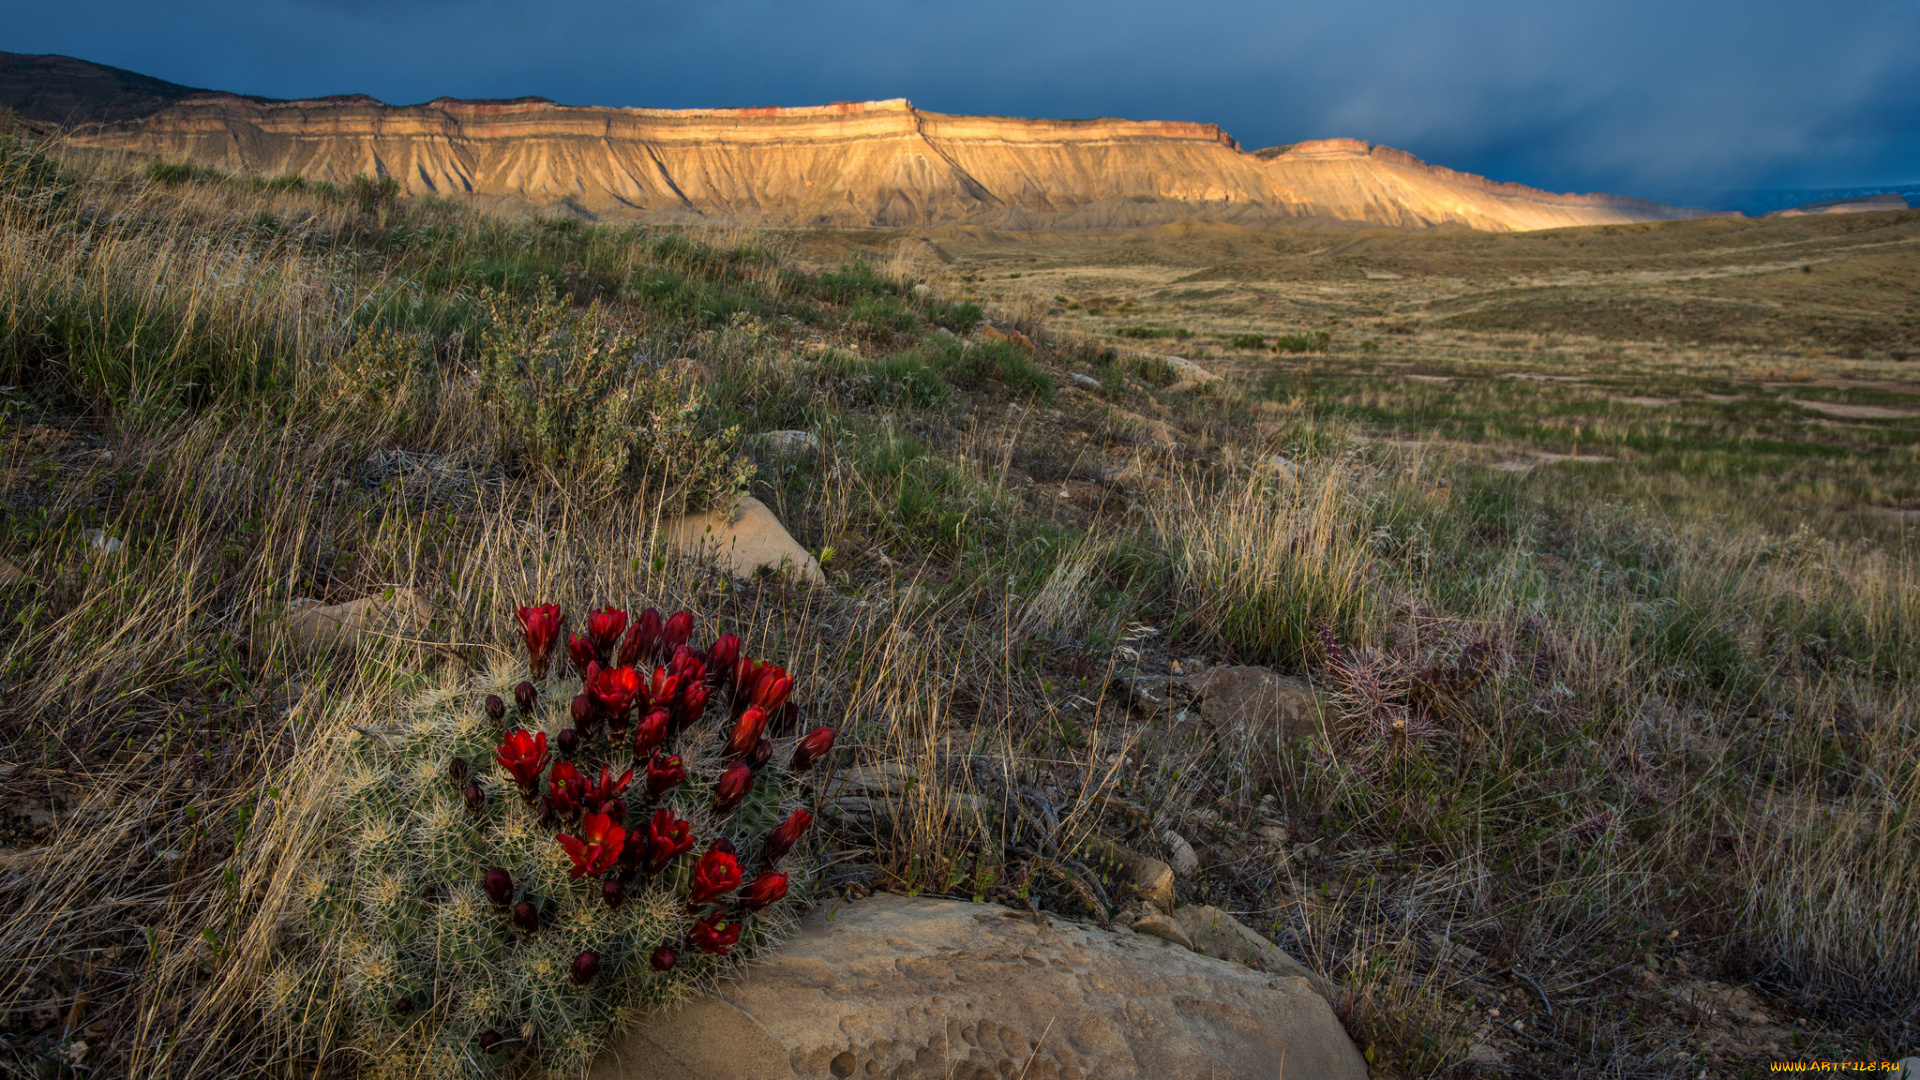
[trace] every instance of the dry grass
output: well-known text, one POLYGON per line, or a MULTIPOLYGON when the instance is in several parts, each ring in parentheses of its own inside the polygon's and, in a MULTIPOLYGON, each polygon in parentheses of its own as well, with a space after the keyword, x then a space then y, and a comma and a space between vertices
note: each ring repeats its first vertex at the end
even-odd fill
MULTIPOLYGON (((149 185, 132 163, 106 163, 54 207, 13 199, 0 208, 0 293, 17 391, 5 409, 4 558, 24 575, 7 590, 0 646, 0 798, 9 809, 0 840, 0 1070, 24 1074, 224 1075, 311 1071, 253 1007, 293 875, 315 838, 305 799, 330 781, 328 746, 353 717, 376 717, 419 683, 490 667, 516 601, 684 605, 795 670, 811 721, 843 726, 848 754, 821 782, 824 898, 876 887, 989 899, 1107 923, 1131 902, 1094 852, 1114 843, 1153 854, 1173 829, 1201 851, 1180 897, 1231 908, 1342 984, 1341 1012, 1382 1075, 1437 1075, 1462 1067, 1471 1044, 1495 1046, 1521 1074, 1696 1075, 1704 1061, 1866 1050, 1887 1057, 1913 1037, 1920 870, 1914 742, 1920 595, 1910 549, 1743 526, 1682 505, 1664 515, 1551 478, 1489 470, 1469 447, 1371 442, 1357 409, 1330 418, 1312 373, 1281 388, 1297 407, 1255 412, 1265 381, 1172 398, 1121 359, 1063 335, 1031 371, 1097 373, 1098 389, 1061 379, 1051 407, 1019 399, 1003 372, 922 400, 877 397, 901 355, 937 358, 930 328, 876 329, 854 306, 902 299, 910 272, 949 288, 974 269, 904 245, 892 272, 795 266, 800 239, 504 223, 428 205, 360 211, 327 195, 221 180, 149 185), (828 566, 829 588, 725 579, 658 549, 659 493, 538 467, 515 449, 470 371, 480 289, 529 289, 543 276, 632 332, 647 355, 692 360, 724 424, 818 432, 819 456, 762 458, 752 488, 828 566), (1207 730, 1177 678, 1195 663, 1268 662, 1320 688, 1331 724, 1307 743, 1207 730), (436 609, 424 633, 321 652, 294 647, 283 624, 294 599, 344 600, 411 587, 436 609), (1731 1033, 1671 1005, 1671 989, 1708 978, 1758 986, 1776 1020, 1731 1033), (425 361, 373 394, 352 356, 376 325, 420 335, 425 361), (1152 414, 1183 447, 1147 455, 1112 408, 1152 414)), ((1500 401, 1551 388, 1510 380, 1500 401)), ((1544 334, 1519 349, 1575 347, 1544 334)))

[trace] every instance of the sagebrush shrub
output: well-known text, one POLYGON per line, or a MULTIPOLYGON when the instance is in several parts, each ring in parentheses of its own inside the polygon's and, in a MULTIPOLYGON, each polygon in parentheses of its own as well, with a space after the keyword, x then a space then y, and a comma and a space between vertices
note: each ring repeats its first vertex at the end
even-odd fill
POLYGON ((458 687, 423 694, 381 727, 358 730, 318 803, 323 819, 266 992, 270 1010, 309 1051, 344 1042, 361 1056, 373 1076, 464 1077, 499 1075, 532 1063, 554 1073, 580 1074, 613 1028, 679 996, 772 941, 795 899, 807 892, 812 862, 800 846, 812 814, 794 800, 798 777, 833 747, 832 728, 799 733, 790 675, 743 656, 737 636, 723 633, 704 651, 689 648, 693 616, 644 611, 629 629, 626 611, 602 608, 559 650, 564 621, 556 606, 520 608, 531 663, 458 687))
POLYGON ((739 430, 714 424, 701 386, 683 370, 643 357, 637 339, 604 321, 599 305, 576 311, 558 297, 550 282, 543 281, 534 298, 524 303, 490 290, 482 296, 487 320, 478 348, 482 392, 497 410, 508 436, 536 463, 602 481, 644 482, 673 509, 723 504, 745 487, 753 466, 737 452, 739 430))

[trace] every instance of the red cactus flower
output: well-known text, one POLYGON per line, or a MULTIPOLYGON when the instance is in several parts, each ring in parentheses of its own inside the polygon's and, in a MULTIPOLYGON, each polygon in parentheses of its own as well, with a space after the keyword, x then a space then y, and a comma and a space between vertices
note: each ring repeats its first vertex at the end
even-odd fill
POLYGON ((590 664, 595 663, 598 657, 592 638, 586 635, 576 634, 568 634, 567 639, 567 649, 569 658, 575 673, 584 678, 590 664))
POLYGON ((688 897, 688 908, 698 908, 730 892, 741 884, 743 874, 737 855, 711 847, 697 861, 694 867, 688 897))
POLYGON ((663 625, 661 614, 656 608, 648 607, 635 619, 622 642, 616 659, 620 666, 630 666, 653 660, 663 625))
POLYGON ((547 740, 544 732, 530 733, 522 728, 509 733, 495 752, 495 758, 502 768, 512 775, 524 793, 531 795, 540 773, 545 767, 549 758, 547 740))
POLYGON ((649 824, 647 867, 649 874, 656 874, 675 858, 691 849, 694 844, 690 823, 677 817, 671 810, 663 808, 655 811, 649 824))
POLYGON ((606 804, 615 799, 626 790, 632 779, 633 771, 630 767, 616 779, 611 773, 610 767, 603 764, 601 775, 597 782, 587 785, 583 798, 584 803, 592 812, 603 812, 606 804))
POLYGON ((749 695, 749 702, 771 713, 784 705, 794 684, 794 679, 778 666, 763 666, 756 676, 754 685, 749 695))
POLYGON ((653 971, 664 972, 672 969, 677 964, 677 954, 672 948, 663 945, 655 949, 650 957, 649 964, 653 971))
POLYGON ((608 800, 602 804, 601 811, 609 816, 618 824, 624 824, 628 809, 625 800, 618 798, 608 800))
POLYGON ((758 911, 783 898, 788 892, 789 879, 786 873, 775 871, 769 871, 761 874, 739 890, 737 899, 747 911, 758 911))
POLYGON ((726 919, 723 912, 715 912, 697 922, 689 934, 689 941, 703 952, 712 955, 726 955, 739 940, 743 927, 739 922, 726 919))
POLYGON ((586 804, 589 787, 588 781, 571 761, 562 761, 555 764, 549 772, 549 792, 548 799, 554 811, 570 818, 579 813, 586 804))
POLYGON ((742 643, 738 635, 728 631, 718 636, 706 651, 705 661, 709 674, 708 680, 710 684, 723 680, 730 679, 734 666, 740 655, 742 643))
POLYGON ((492 867, 483 876, 483 887, 491 902, 498 906, 504 906, 511 897, 514 885, 511 875, 506 869, 499 867, 492 867))
POLYGON ((545 678, 553 648, 559 638, 565 621, 558 604, 519 607, 516 613, 522 626, 532 670, 536 678, 545 678))
POLYGON ((589 950, 582 952, 575 957, 571 966, 571 977, 575 983, 583 986, 592 982, 599 972, 602 961, 596 952, 589 950))
POLYGON ((656 751, 648 761, 647 770, 647 789, 650 796, 656 798, 685 781, 686 772, 680 755, 666 755, 656 751))
POLYGON ((770 832, 763 845, 762 860, 769 866, 776 864, 808 830, 813 819, 812 813, 804 808, 795 808, 784 821, 770 832))
POLYGON ((638 672, 631 667, 603 668, 594 665, 589 671, 587 689, 605 714, 617 721, 631 711, 642 692, 642 683, 638 672))
POLYGON ((633 751, 636 759, 643 759, 652 754, 666 738, 669 732, 669 716, 666 708, 656 707, 651 710, 636 724, 633 741, 633 751))
POLYGON ((650 703, 669 708, 679 691, 680 681, 678 677, 670 673, 665 666, 655 668, 651 676, 642 687, 642 693, 650 703))
POLYGON ((626 838, 626 830, 613 822, 609 815, 589 813, 582 818, 579 837, 563 834, 555 837, 574 864, 569 876, 576 879, 586 875, 598 876, 612 870, 616 864, 626 838))
POLYGON ((764 734, 768 719, 767 711, 757 706, 751 706, 744 712, 736 723, 725 746, 724 753, 730 757, 743 757, 750 753, 764 734))
POLYGON ((797 743, 791 765, 792 770, 797 773, 808 771, 813 763, 826 755, 832 748, 836 734, 833 728, 822 726, 816 728, 797 743))
POLYGON ((754 773, 744 762, 737 762, 725 771, 715 786, 713 806, 716 812, 725 813, 737 806, 751 790, 754 782, 754 773))
POLYGON ((667 618, 662 628, 659 648, 661 653, 671 656, 677 648, 685 644, 689 640, 693 628, 694 618, 690 611, 682 610, 667 618))
POLYGON ((704 674, 696 674, 693 679, 684 682, 673 703, 673 726, 677 729, 682 729, 698 722, 704 713, 713 689, 704 682, 704 674))
POLYGON ((615 607, 609 606, 598 611, 590 612, 588 616, 588 634, 597 654, 604 659, 611 659, 615 648, 628 624, 628 612, 615 607))

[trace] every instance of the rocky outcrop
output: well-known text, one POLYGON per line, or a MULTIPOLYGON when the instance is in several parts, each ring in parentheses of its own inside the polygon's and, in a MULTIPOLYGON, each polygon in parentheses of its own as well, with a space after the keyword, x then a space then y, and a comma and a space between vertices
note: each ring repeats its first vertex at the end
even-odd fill
POLYGON ((1067 1080, 1143 1080, 1178 1076, 1192 1080, 1269 1080, 1276 1076, 1364 1080, 1368 1069, 1331 1010, 1309 981, 1201 956, 1151 934, 1110 933, 989 905, 882 895, 817 911, 770 959, 682 1008, 655 1016, 601 1054, 592 1080, 835 1080, 850 1077, 1067 1080))
POLYGON ((23 57, 0 57, 0 94, 0 104, 60 102, 68 114, 94 120, 71 131, 74 141, 262 174, 341 182, 357 174, 392 176, 407 194, 453 196, 506 206, 658 221, 720 220, 783 226, 921 226, 952 221, 1008 229, 1133 227, 1197 218, 1257 225, 1321 217, 1401 227, 1451 223, 1501 231, 1693 217, 1696 212, 1606 195, 1560 195, 1429 166, 1407 153, 1354 140, 1325 140, 1248 153, 1215 124, 1165 121, 1051 120, 946 115, 918 109, 903 99, 797 108, 675 110, 562 106, 539 98, 483 102, 442 99, 413 106, 390 106, 363 96, 277 101, 130 83, 131 72, 83 79, 68 71, 21 74, 23 57), (112 109, 81 108, 88 87, 116 95, 112 109), (34 89, 57 75, 67 90, 34 89))
POLYGON ((711 559, 732 576, 747 578, 763 570, 792 572, 802 580, 816 584, 825 583, 825 576, 817 560, 794 540, 770 509, 749 495, 726 509, 712 509, 674 519, 665 528, 666 543, 675 551, 698 558, 711 559))

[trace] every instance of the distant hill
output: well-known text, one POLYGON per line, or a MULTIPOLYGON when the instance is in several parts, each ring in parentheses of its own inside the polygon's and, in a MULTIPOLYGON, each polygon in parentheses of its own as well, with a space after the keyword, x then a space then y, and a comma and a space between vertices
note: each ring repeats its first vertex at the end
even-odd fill
POLYGON ((1199 219, 1258 225, 1317 219, 1396 227, 1455 225, 1498 232, 1701 217, 1701 212, 1605 194, 1556 194, 1429 165, 1408 153, 1347 138, 1248 151, 1213 124, 1170 121, 1046 120, 948 115, 917 109, 903 99, 812 107, 678 110, 562 106, 540 98, 477 102, 448 99, 394 107, 362 95, 287 102, 199 90, 73 59, 0 53, 0 105, 67 126, 74 141, 245 171, 339 181, 360 173, 393 176, 407 193, 467 197, 511 208, 660 221, 723 220, 762 225, 857 227, 966 223, 1007 230, 1125 228, 1199 219))

